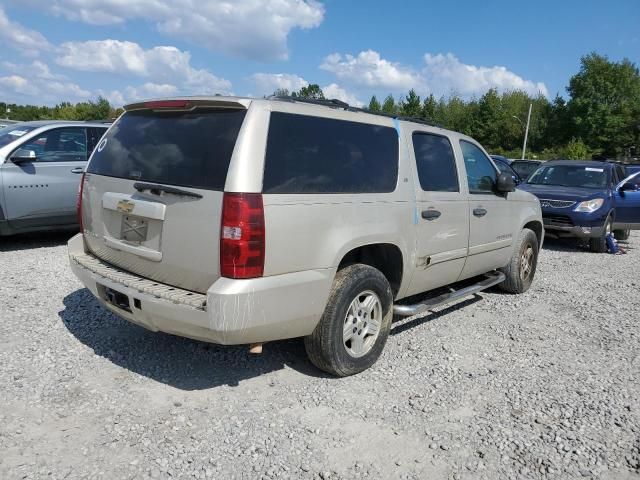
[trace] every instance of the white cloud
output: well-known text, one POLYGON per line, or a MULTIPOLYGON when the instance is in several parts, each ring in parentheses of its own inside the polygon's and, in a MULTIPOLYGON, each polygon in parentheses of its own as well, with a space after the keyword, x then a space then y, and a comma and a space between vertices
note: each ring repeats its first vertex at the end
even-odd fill
POLYGON ((287 38, 291 30, 317 28, 324 19, 324 6, 316 0, 279 0, 275 1, 253 0, 210 0, 204 1, 186 0, 14 0, 16 4, 24 2, 68 19, 96 25, 123 24, 131 20, 153 21, 159 31, 177 38, 181 38, 216 51, 221 51, 259 60, 279 60, 288 58, 287 38))
POLYGON ((50 50, 51 46, 44 36, 38 32, 27 28, 9 19, 0 4, 0 39, 7 44, 16 49, 23 55, 33 57, 37 56, 44 51, 50 50))
POLYGON ((325 98, 330 99, 335 99, 340 100, 347 103, 352 106, 361 107, 363 106, 363 102, 358 99, 355 95, 345 90, 335 83, 329 85, 322 88, 325 98))
POLYGON ((404 93, 413 88, 421 94, 433 93, 437 96, 454 93, 464 96, 481 95, 491 88, 495 88, 500 91, 521 90, 533 95, 540 93, 546 96, 548 92, 544 83, 527 80, 501 66, 488 67, 465 64, 452 54, 425 54, 424 59, 425 64, 421 67, 414 68, 384 59, 377 51, 367 50, 355 55, 335 53, 326 57, 320 68, 333 73, 338 78, 351 85, 362 86, 380 90, 387 89, 393 93, 404 93))
MULTIPOLYGON (((179 92, 185 94, 203 94, 230 93, 231 83, 227 80, 216 76, 207 70, 194 68, 191 64, 191 54, 171 46, 160 46, 146 50, 136 43, 116 40, 103 40, 101 41, 71 42, 63 43, 59 49, 59 55, 56 61, 59 65, 76 70, 94 72, 104 72, 133 75, 139 77, 152 79, 154 82, 146 85, 178 85, 170 94, 179 92)), ((138 90, 153 93, 159 90, 144 88, 138 90)))
POLYGON ((533 95, 541 93, 547 97, 548 91, 544 83, 526 80, 502 66, 485 67, 465 64, 452 54, 449 53, 445 55, 441 54, 433 55, 427 53, 424 57, 426 66, 422 73, 426 87, 429 91, 439 94, 445 94, 453 92, 466 96, 477 94, 482 94, 491 88, 495 88, 500 91, 521 90, 533 95))
POLYGON ((7 101, 24 102, 38 105, 45 104, 54 104, 63 101, 79 101, 86 100, 92 96, 90 92, 67 80, 63 76, 52 73, 47 65, 39 61, 35 61, 29 65, 20 65, 4 62, 1 67, 15 73, 0 77, 0 97, 7 101), (27 75, 21 72, 29 72, 27 75))
POLYGON ((320 68, 333 73, 340 79, 356 85, 378 88, 386 88, 396 91, 406 90, 417 87, 421 80, 419 74, 400 64, 391 62, 382 58, 378 52, 370 50, 360 52, 357 56, 348 54, 344 55, 337 53, 332 54, 326 57, 320 68))
POLYGON ((272 94, 276 89, 285 89, 291 92, 296 91, 309 84, 305 79, 294 74, 286 74, 282 73, 278 74, 257 73, 251 76, 251 78, 260 93, 266 95, 272 94))
POLYGON ((148 82, 138 87, 127 86, 123 92, 119 90, 115 90, 108 92, 100 90, 98 93, 105 98, 114 106, 119 107, 137 101, 152 98, 175 96, 181 93, 179 88, 171 84, 159 84, 148 82))
POLYGON ((11 91, 21 94, 31 95, 37 93, 37 90, 30 83, 27 79, 21 76, 17 75, 9 75, 11 76, 0 77, 0 87, 3 87, 11 91))

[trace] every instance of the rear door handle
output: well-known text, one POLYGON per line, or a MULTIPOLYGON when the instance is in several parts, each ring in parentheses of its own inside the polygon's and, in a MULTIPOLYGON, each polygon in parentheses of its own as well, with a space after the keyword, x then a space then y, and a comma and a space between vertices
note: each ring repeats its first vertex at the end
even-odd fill
POLYGON ((71 173, 78 174, 80 174, 84 172, 84 169, 81 167, 76 167, 71 170, 71 173))
POLYGON ((441 216, 441 212, 437 210, 432 209, 421 211, 421 215, 423 219, 430 221, 434 220, 440 217, 441 216))
POLYGON ((473 211, 473 215, 477 217, 482 217, 486 215, 487 214, 487 210, 483 208, 475 208, 473 211))

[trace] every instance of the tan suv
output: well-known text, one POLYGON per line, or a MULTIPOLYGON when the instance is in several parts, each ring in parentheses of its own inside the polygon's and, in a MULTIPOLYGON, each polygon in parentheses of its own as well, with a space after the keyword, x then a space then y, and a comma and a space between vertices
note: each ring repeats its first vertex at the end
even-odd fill
POLYGON ((511 177, 500 173, 481 146, 470 137, 417 122, 364 112, 337 101, 309 102, 296 99, 255 99, 224 97, 190 97, 130 104, 93 152, 78 195, 82 232, 69 241, 70 263, 76 275, 110 311, 149 329, 222 344, 252 344, 257 351, 265 341, 304 336, 308 356, 317 367, 340 376, 358 373, 375 363, 387 340, 393 315, 413 315, 497 284, 509 292, 525 292, 532 282, 544 232, 538 199, 515 188, 511 177), (447 293, 427 296, 412 304, 406 298, 455 283, 447 293))

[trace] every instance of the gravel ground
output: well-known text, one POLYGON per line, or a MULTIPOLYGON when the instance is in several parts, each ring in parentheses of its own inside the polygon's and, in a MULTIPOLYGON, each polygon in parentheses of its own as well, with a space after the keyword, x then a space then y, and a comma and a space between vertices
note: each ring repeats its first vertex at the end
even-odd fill
POLYGON ((635 234, 627 245, 628 256, 594 255, 566 243, 548 242, 541 255, 537 279, 528 294, 511 296, 492 291, 423 317, 396 322, 382 358, 373 368, 355 377, 336 379, 322 375, 307 362, 301 340, 267 344, 262 356, 252 357, 242 347, 222 347, 146 331, 104 311, 67 268, 65 236, 55 235, 0 239, 0 479, 144 478, 323 478, 423 479, 572 478, 636 479, 640 477, 640 348, 638 322, 640 315, 640 234, 635 234))

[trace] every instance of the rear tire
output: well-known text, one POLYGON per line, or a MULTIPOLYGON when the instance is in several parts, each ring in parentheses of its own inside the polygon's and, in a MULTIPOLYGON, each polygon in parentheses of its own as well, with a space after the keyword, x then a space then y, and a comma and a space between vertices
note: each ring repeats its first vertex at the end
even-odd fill
POLYGON ((591 252, 596 253, 606 253, 608 249, 607 248, 606 238, 608 234, 612 232, 612 222, 611 217, 608 217, 605 222, 602 233, 599 237, 589 239, 589 247, 591 252))
POLYGON ((614 230, 613 232, 616 239, 616 240, 620 240, 624 241, 629 239, 631 230, 627 229, 628 230, 614 230))
POLYGON ((517 294, 526 292, 530 287, 536 272, 539 249, 539 243, 536 235, 532 230, 525 228, 520 235, 513 255, 508 265, 501 270, 506 276, 505 281, 498 286, 506 292, 517 294))
POLYGON ((377 361, 386 343, 390 331, 392 315, 393 295, 388 281, 380 271, 370 266, 356 263, 337 272, 324 313, 313 333, 304 339, 305 347, 308 357, 315 366, 324 371, 339 377, 349 376, 367 369, 377 361))

